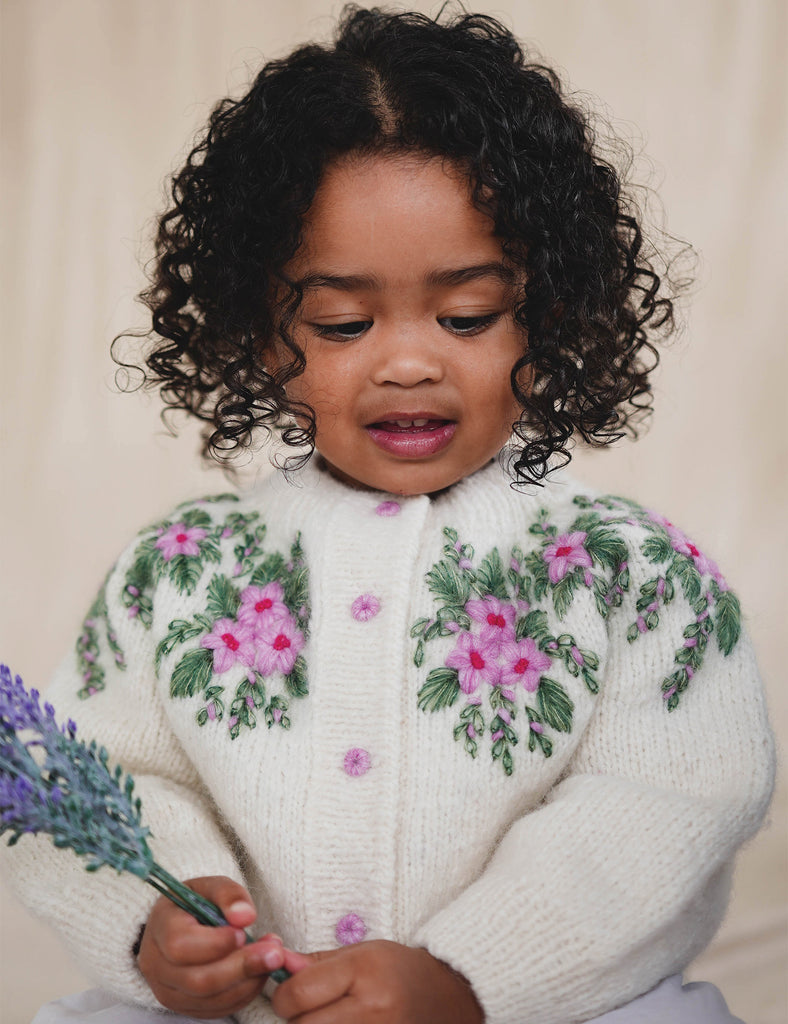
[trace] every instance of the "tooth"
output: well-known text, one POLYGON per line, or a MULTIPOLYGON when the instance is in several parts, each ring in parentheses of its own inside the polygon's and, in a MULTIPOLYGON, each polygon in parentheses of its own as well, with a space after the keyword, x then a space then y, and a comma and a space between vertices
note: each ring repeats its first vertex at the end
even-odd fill
POLYGON ((417 419, 413 420, 414 427, 420 427, 424 426, 428 423, 428 419, 417 419))
POLYGON ((394 422, 396 422, 397 426, 404 428, 410 427, 415 422, 411 420, 398 420, 394 422))

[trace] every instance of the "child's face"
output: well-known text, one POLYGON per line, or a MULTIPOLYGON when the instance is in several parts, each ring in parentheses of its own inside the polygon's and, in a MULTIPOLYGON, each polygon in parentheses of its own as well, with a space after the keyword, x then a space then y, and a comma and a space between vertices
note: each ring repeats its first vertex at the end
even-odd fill
POLYGON ((302 282, 305 297, 293 329, 306 357, 306 371, 287 386, 289 398, 308 402, 316 414, 316 447, 335 474, 351 484, 404 495, 436 492, 455 483, 487 463, 505 443, 521 410, 511 391, 510 372, 525 348, 525 336, 512 320, 512 305, 516 276, 506 262, 490 218, 472 205, 467 177, 453 165, 438 159, 402 155, 341 159, 329 167, 304 222, 304 245, 285 270, 290 278, 302 282))

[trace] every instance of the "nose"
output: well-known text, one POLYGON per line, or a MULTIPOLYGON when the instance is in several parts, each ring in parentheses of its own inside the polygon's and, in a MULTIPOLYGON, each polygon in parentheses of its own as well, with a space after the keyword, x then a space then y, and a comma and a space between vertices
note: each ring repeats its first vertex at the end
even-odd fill
POLYGON ((436 383, 444 377, 444 356, 443 347, 426 324, 392 324, 379 328, 375 349, 375 359, 372 372, 373 382, 380 385, 391 384, 409 388, 425 383, 436 383))

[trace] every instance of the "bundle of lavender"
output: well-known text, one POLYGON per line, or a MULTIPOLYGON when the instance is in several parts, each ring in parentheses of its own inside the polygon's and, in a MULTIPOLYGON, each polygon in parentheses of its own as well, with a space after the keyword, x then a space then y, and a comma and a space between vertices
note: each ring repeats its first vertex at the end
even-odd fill
MULTIPOLYGON (((119 872, 129 871, 145 881, 205 926, 227 925, 219 907, 176 879, 155 862, 147 841, 150 831, 141 821, 141 800, 133 797, 134 779, 118 766, 110 771, 107 750, 92 741, 88 744, 76 739, 77 726, 70 718, 64 726, 57 725, 53 705, 45 702, 42 709, 36 689, 27 692, 19 675, 14 677, 8 667, 0 664, 0 835, 10 831, 9 845, 13 845, 26 833, 47 833, 57 847, 68 848, 87 859, 86 870, 94 871, 106 864, 119 872)), ((283 968, 270 976, 278 983, 290 976, 283 968)))

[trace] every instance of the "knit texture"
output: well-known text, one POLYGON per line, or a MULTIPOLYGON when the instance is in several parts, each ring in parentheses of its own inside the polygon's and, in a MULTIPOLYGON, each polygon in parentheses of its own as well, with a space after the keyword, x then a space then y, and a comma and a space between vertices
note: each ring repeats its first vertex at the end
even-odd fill
MULTIPOLYGON (((763 820, 773 785, 774 753, 757 669, 735 597, 717 567, 673 523, 630 502, 595 495, 560 474, 544 487, 515 492, 494 463, 437 497, 402 498, 351 489, 311 466, 289 483, 277 476, 252 492, 186 504, 135 538, 108 576, 48 694, 60 715, 74 717, 84 737, 97 737, 137 780, 155 859, 179 878, 220 873, 245 881, 258 905, 260 931, 277 931, 289 946, 306 952, 378 937, 424 947, 470 979, 490 1024, 573 1024, 621 1005, 687 965, 710 940, 725 911, 733 855, 763 820)), ((130 950, 157 894, 134 878, 85 873, 78 860, 41 837, 26 837, 2 857, 22 900, 56 927, 90 975, 124 1000, 155 1006, 130 950)), ((245 1024, 268 1024, 277 1019, 263 998, 238 1015, 245 1024)))

